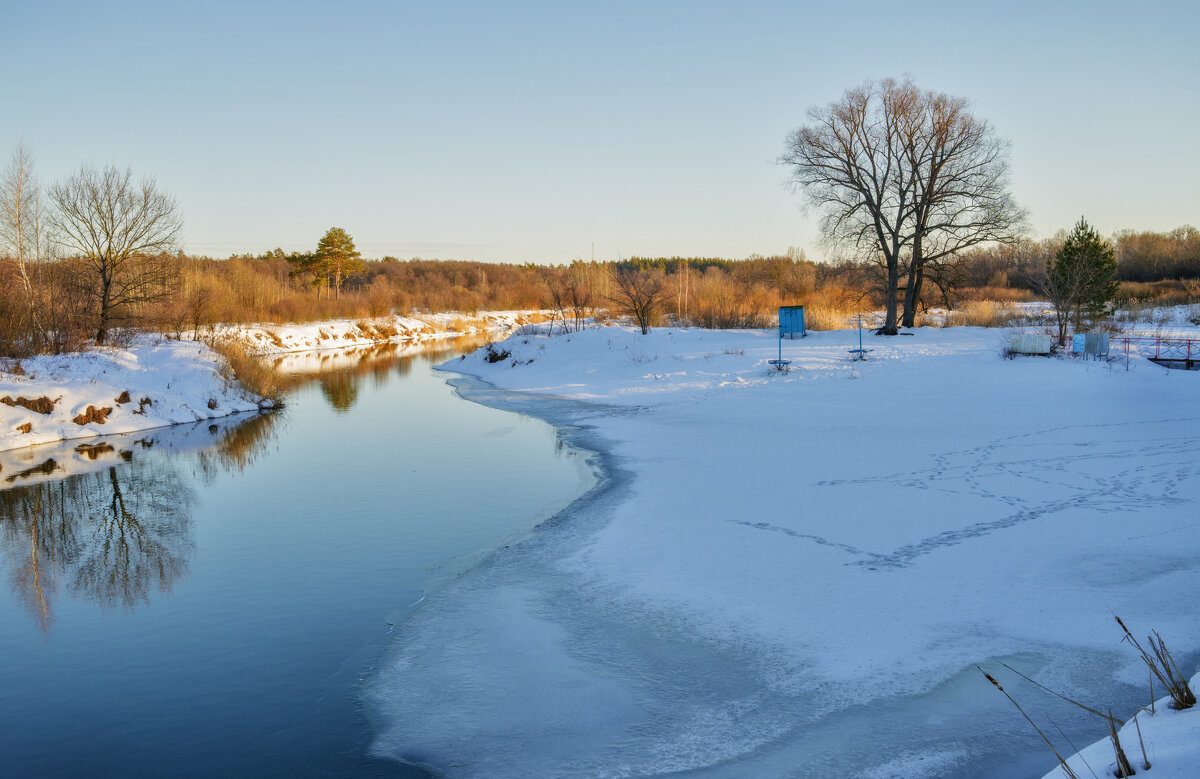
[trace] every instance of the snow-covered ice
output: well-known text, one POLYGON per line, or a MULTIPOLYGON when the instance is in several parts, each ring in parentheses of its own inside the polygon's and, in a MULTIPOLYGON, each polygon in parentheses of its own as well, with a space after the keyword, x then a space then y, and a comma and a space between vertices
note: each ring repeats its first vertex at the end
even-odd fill
MULTIPOLYGON (((490 363, 486 349, 444 367, 482 380, 459 381, 466 397, 539 415, 560 426, 567 441, 591 451, 605 478, 592 493, 426 603, 402 628, 393 654, 367 688, 381 730, 374 750, 465 776, 635 775, 695 770, 706 775, 936 776, 1041 775, 1054 763, 1025 722, 973 667, 1000 657, 1054 688, 1121 710, 1144 698, 1141 663, 1121 646, 1111 614, 1162 633, 1186 662, 1200 649, 1200 623, 1193 604, 1200 549, 1195 497, 1200 491, 1200 372, 1170 371, 1136 358, 1127 365, 1068 359, 1002 357, 1005 332, 974 328, 922 329, 891 339, 869 337, 870 360, 851 363, 854 331, 822 332, 783 345, 794 370, 782 374, 769 368, 778 344, 774 332, 597 328, 554 338, 518 334, 494 348, 507 357, 490 363)), ((1035 701, 1022 702, 1077 729, 1096 725, 1035 701)))

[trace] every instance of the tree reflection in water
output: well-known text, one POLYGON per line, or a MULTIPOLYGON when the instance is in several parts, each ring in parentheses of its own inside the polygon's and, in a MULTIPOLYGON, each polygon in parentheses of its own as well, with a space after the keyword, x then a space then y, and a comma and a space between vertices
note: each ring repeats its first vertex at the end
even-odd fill
POLYGON ((439 362, 466 349, 478 348, 491 341, 493 336, 485 333, 416 344, 392 343, 336 350, 291 353, 275 357, 274 368, 286 377, 285 383, 292 388, 317 381, 324 398, 337 413, 347 413, 358 400, 362 381, 369 377, 375 387, 384 386, 392 377, 408 375, 415 361, 439 362))
POLYGON ((167 458, 147 458, 93 472, 0 491, 3 539, 12 559, 13 588, 43 630, 48 630, 53 620, 53 597, 63 589, 76 597, 107 607, 131 608, 148 603, 151 590, 169 591, 175 579, 186 574, 194 544, 191 534, 191 515, 196 496, 167 458))
POLYGON ((119 449, 106 442, 77 445, 72 451, 86 455, 72 464, 86 471, 65 475, 72 466, 69 454, 47 459, 63 477, 46 480, 47 468, 32 468, 16 476, 44 479, 0 490, 0 540, 8 557, 14 591, 43 632, 53 625, 55 598, 62 593, 107 608, 133 609, 150 603, 152 592, 170 592, 175 582, 186 575, 195 546, 191 519, 198 494, 180 470, 187 460, 174 455, 193 453, 203 475, 212 478, 219 470, 240 471, 265 451, 279 414, 266 413, 241 422, 208 425, 196 436, 197 425, 155 430, 131 442, 129 437, 116 439, 119 449), (197 440, 208 442, 208 448, 197 449, 197 440), (110 457, 97 463, 97 452, 110 457))

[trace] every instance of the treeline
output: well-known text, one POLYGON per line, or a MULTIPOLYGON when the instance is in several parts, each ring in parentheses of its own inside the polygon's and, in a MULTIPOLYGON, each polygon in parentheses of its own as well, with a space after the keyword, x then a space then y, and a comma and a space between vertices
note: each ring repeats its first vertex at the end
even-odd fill
MULTIPOLYGON (((383 259, 362 261, 361 269, 347 278, 337 299, 303 276, 282 250, 256 255, 237 255, 222 260, 177 254, 152 257, 158 293, 120 306, 109 313, 116 326, 154 329, 174 333, 195 333, 218 323, 293 322, 444 311, 474 312, 490 309, 559 309, 564 289, 579 289, 588 310, 621 308, 614 300, 613 275, 628 272, 652 273, 661 287, 656 314, 670 321, 706 327, 769 327, 779 306, 804 303, 813 328, 842 326, 846 316, 882 306, 884 290, 878 265, 863 262, 817 263, 799 253, 739 260, 699 257, 631 258, 613 263, 577 261, 568 265, 504 264, 464 261, 383 259)), ((0 265, 0 355, 15 356, 75 349, 94 336, 95 300, 77 281, 88 276, 79 257, 19 263, 6 255, 0 265)), ((954 307, 973 300, 1032 300, 1043 296, 1047 261, 1061 245, 1061 237, 968 250, 952 263, 927 272, 921 307, 954 307)), ((1182 228, 1169 233, 1127 232, 1118 234, 1114 241, 1122 287, 1117 299, 1190 303, 1195 293, 1183 280, 1200 277, 1200 230, 1182 228)))

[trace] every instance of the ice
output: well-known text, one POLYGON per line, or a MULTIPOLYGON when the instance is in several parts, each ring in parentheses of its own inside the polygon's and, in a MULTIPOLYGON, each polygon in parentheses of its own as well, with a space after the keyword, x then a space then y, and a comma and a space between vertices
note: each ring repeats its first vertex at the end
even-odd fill
MULTIPOLYGON (((852 366, 845 357, 853 332, 820 333, 786 348, 797 369, 785 376, 768 370, 776 339, 765 332, 654 331, 650 336, 607 327, 557 338, 513 337, 511 360, 492 364, 477 356, 452 364, 499 386, 463 385, 470 398, 546 417, 573 444, 591 451, 606 477, 590 495, 434 597, 406 624, 395 655, 366 687, 379 715, 378 753, 419 760, 455 775, 610 776, 692 772, 701 776, 1041 775, 1054 760, 1024 720, 975 668, 1004 659, 1050 687, 1122 711, 1146 700, 1136 658, 1122 647, 1112 612, 1164 633, 1186 664, 1200 646, 1200 627, 1191 601, 1200 555, 1194 499, 1200 492, 1200 420, 1194 409, 1200 373, 1169 372, 1138 359, 1126 367, 1060 359, 1003 360, 1001 332, 966 328, 916 331, 914 337, 875 341, 871 360, 852 366), (525 712, 530 701, 550 705, 565 751, 545 745, 545 711, 525 712), (598 701, 575 710, 557 689, 567 681, 598 701), (460 689, 487 691, 474 705, 461 706, 460 689)), ((1082 744, 1102 735, 1094 718, 1023 687, 1022 702, 1082 744)))

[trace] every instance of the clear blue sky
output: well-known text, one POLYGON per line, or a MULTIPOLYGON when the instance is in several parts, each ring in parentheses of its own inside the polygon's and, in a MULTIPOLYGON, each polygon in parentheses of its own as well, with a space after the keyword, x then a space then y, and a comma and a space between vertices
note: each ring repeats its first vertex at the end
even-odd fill
POLYGON ((0 151, 4 159, 23 138, 45 180, 60 177, 84 163, 114 163, 154 175, 178 200, 186 221, 186 250, 221 257, 237 251, 310 248, 334 224, 348 229, 366 255, 550 262, 595 256, 664 255, 742 256, 783 252, 792 244, 821 259, 815 222, 784 187, 787 171, 775 164, 785 138, 812 105, 828 103, 867 78, 912 75, 921 86, 964 96, 1011 141, 1015 196, 1029 209, 1037 235, 1045 236, 1085 215, 1104 233, 1124 228, 1165 230, 1200 220, 1200 47, 1196 43, 1200 3, 1034 3, 568 2, 74 3, 5 1, 0 46, 0 151))

